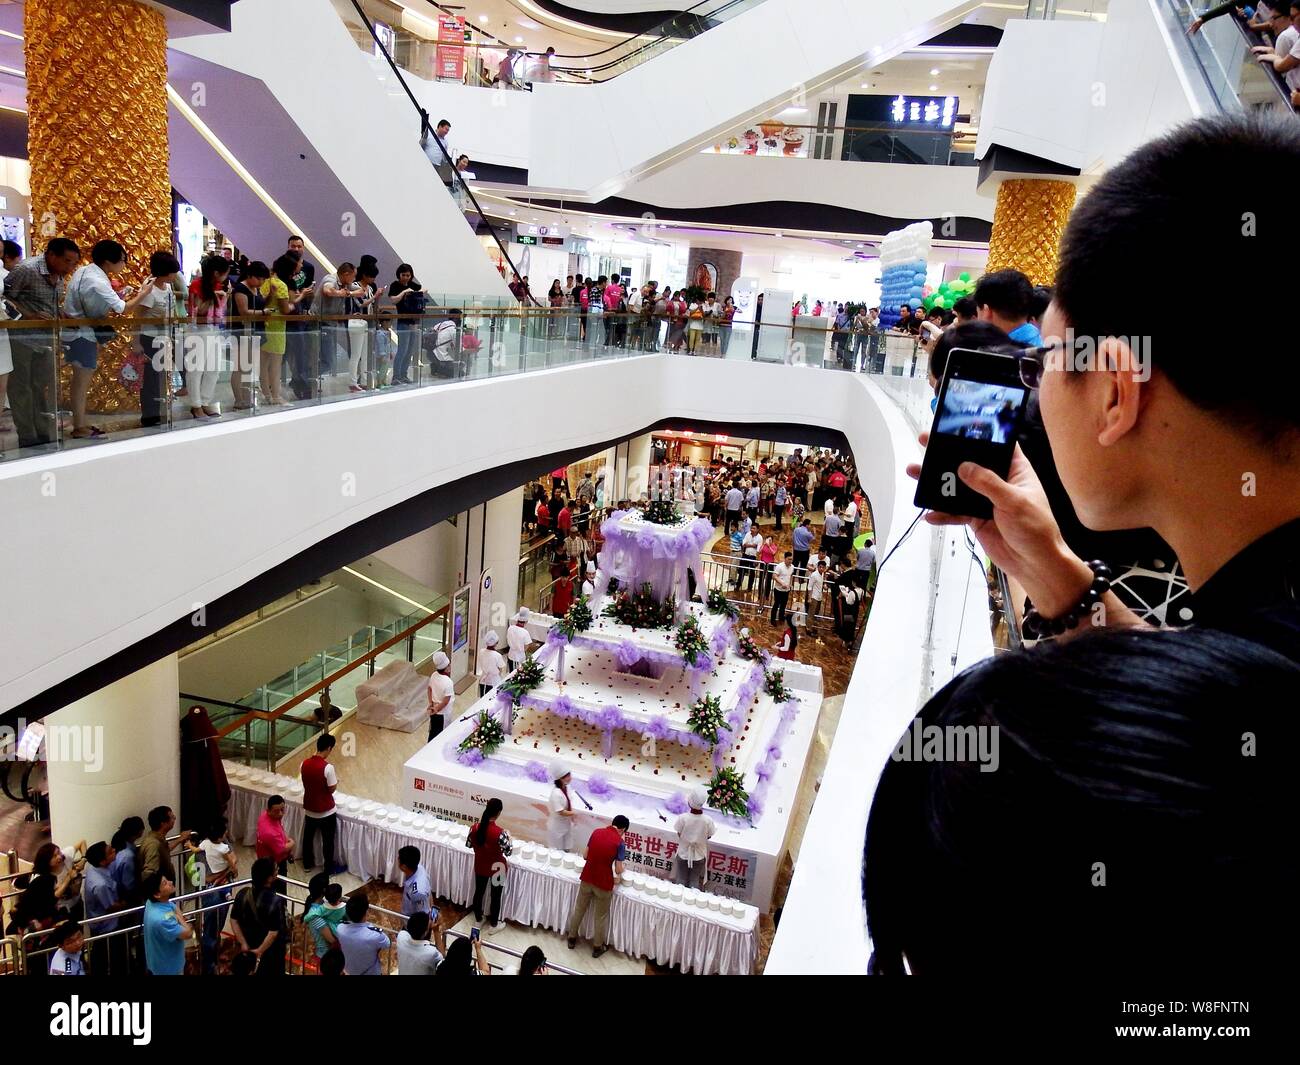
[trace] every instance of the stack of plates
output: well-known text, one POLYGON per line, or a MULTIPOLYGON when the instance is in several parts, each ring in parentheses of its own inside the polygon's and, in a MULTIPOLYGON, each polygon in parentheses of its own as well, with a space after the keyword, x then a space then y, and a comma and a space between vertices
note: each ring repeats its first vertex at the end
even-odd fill
POLYGON ((730 899, 723 899, 721 903, 721 912, 725 915, 735 915, 737 911, 736 903, 730 899))
POLYGON ((429 821, 428 817, 424 815, 413 815, 413 827, 418 832, 422 832, 427 829, 429 821))
POLYGON ((360 812, 363 817, 369 817, 379 808, 380 804, 372 800, 368 800, 363 803, 361 807, 360 812))
POLYGON ((552 866, 559 867, 565 863, 567 855, 563 852, 558 850, 552 850, 550 856, 550 863, 552 866))
POLYGON ((355 797, 347 797, 343 803, 345 809, 351 813, 356 813, 362 808, 362 800, 355 797))
POLYGON ((684 895, 684 888, 680 885, 673 885, 670 890, 669 897, 673 902, 682 902, 684 895))
POLYGON ((535 850, 534 845, 530 842, 525 842, 521 844, 519 851, 519 858, 526 861, 531 860, 535 850))
POLYGON ((243 780, 248 778, 250 775, 250 769, 246 766, 240 765, 235 767, 232 774, 234 778, 243 780))
POLYGON ((710 895, 708 899, 708 908, 712 911, 716 912, 721 911, 721 907, 722 901, 720 897, 715 895, 710 895))
POLYGON ((305 790, 304 786, 300 780, 295 780, 287 788, 288 793, 297 796, 301 796, 305 790))
POLYGON ((645 887, 646 879, 645 875, 640 873, 632 873, 631 878, 633 889, 641 890, 645 887))
POLYGON ((579 864, 579 857, 571 853, 565 853, 563 861, 564 867, 570 869, 577 869, 579 864))
POLYGON ((659 897, 664 898, 669 898, 671 891, 673 885, 667 880, 663 878, 658 878, 658 882, 656 885, 656 892, 659 897))
POLYGON ((546 864, 549 860, 550 849, 538 843, 534 848, 533 858, 540 864, 546 864))

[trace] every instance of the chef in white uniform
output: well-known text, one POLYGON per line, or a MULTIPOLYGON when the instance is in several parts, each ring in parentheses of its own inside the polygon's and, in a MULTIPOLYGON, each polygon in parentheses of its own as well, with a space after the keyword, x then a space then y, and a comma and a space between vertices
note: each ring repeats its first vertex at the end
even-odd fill
POLYGON ((509 668, 511 672, 525 661, 531 641, 527 626, 530 616, 529 608, 520 608, 514 619, 514 623, 507 630, 508 658, 509 668))
POLYGON ((484 640, 484 649, 478 658, 478 673, 480 697, 484 696, 502 681, 505 670, 505 659, 496 649, 499 639, 495 631, 489 630, 484 640))
POLYGON ((575 822, 576 816, 568 789, 571 779, 571 774, 559 761, 551 763, 551 770, 554 786, 548 799, 548 844, 551 848, 567 852, 571 850, 576 830, 575 822))
POLYGON ((581 595, 590 601, 594 600, 595 596, 597 571, 596 566, 594 561, 588 561, 586 568, 586 574, 581 587, 581 595))

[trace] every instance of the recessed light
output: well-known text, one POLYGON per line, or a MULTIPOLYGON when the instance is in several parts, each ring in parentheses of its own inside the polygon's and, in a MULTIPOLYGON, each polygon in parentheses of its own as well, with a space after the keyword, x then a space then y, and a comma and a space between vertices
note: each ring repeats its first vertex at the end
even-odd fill
POLYGON ((941 73, 939 68, 934 68, 930 70, 930 76, 937 76, 941 73))
POLYGON ((868 89, 871 87, 870 84, 866 83, 862 83, 860 86, 861 89, 868 89))
POLYGON ((480 14, 479 19, 480 23, 487 24, 489 21, 489 16, 485 14, 480 14))
POLYGON ((929 91, 934 92, 938 91, 938 86, 934 84, 929 86, 929 91))
POLYGON ((515 42, 520 44, 524 43, 524 38, 520 36, 515 36, 515 42))

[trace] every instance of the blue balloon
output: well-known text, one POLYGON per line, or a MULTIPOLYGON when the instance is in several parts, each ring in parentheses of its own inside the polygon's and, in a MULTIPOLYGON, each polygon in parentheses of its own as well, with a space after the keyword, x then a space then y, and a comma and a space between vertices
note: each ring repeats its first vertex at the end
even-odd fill
POLYGON ((919 298, 912 298, 909 302, 909 306, 914 310, 920 308, 922 304, 922 300, 919 298))

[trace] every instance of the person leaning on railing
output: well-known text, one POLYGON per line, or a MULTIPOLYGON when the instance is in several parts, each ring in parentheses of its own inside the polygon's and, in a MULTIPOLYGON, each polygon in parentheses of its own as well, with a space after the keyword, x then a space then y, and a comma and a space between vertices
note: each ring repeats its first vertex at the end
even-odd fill
MULTIPOLYGON (((1230 1, 1212 8, 1197 17, 1189 24, 1187 32, 1189 36, 1197 34, 1205 23, 1233 11, 1244 20, 1247 18, 1245 6, 1235 0, 1230 1)), ((1258 0, 1255 6, 1255 18, 1246 21, 1247 28, 1258 32, 1268 29, 1269 19, 1275 8, 1274 4, 1263 0, 1258 0)))

